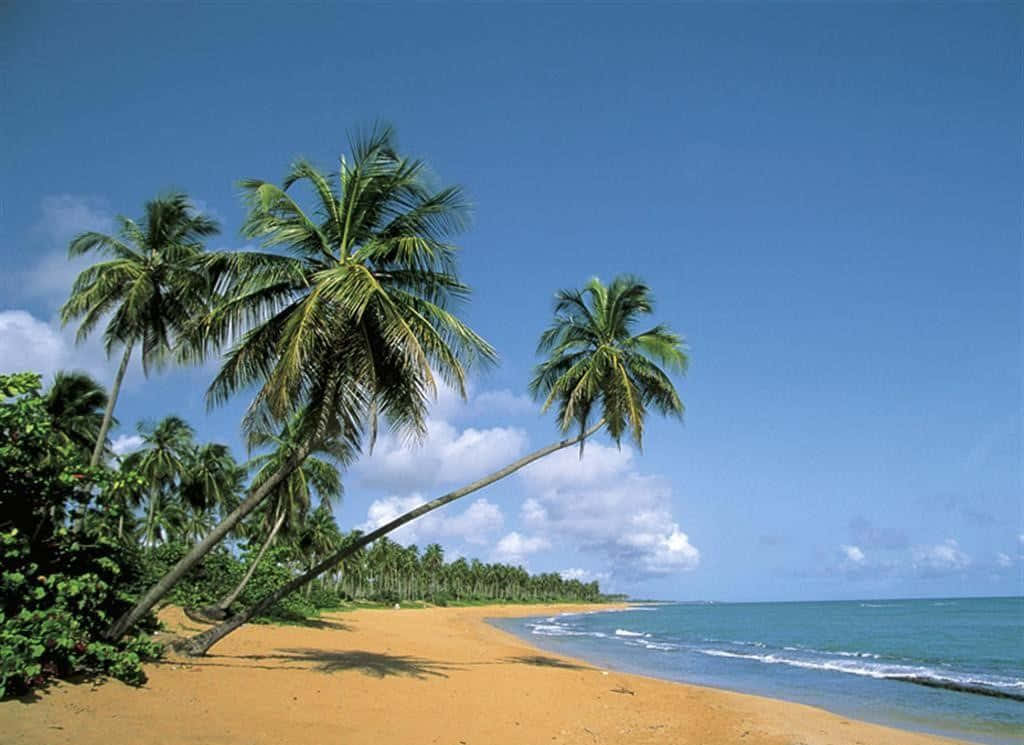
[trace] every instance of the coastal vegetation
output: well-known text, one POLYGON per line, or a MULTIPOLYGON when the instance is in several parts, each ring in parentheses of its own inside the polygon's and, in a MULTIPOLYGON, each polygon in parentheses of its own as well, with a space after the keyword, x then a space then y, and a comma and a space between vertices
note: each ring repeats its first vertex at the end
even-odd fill
POLYGON ((83 374, 62 372, 45 395, 35 374, 0 376, 3 445, 0 451, 0 528, 6 553, 0 611, 4 690, 15 693, 75 673, 109 674, 133 683, 141 680, 141 660, 160 652, 148 639, 158 603, 179 603, 195 618, 224 621, 181 645, 190 654, 201 654, 237 627, 251 620, 297 620, 350 603, 601 601, 599 585, 461 557, 447 563, 440 545, 402 547, 385 536, 415 518, 477 491, 556 451, 576 446, 584 458, 586 440, 602 431, 617 444, 625 437, 641 446, 648 412, 681 418, 684 408, 670 376, 686 372, 684 340, 663 324, 640 326, 655 306, 649 286, 626 275, 556 294, 553 324, 539 337, 540 362, 528 387, 543 410, 553 409, 561 439, 461 488, 430 501, 367 533, 340 531, 331 506, 342 495, 344 473, 385 427, 416 442, 427 435, 427 414, 440 382, 464 396, 470 370, 496 362, 496 351, 457 315, 471 292, 457 275, 455 237, 466 226, 467 204, 459 187, 435 187, 423 162, 398 153, 391 129, 382 126, 354 138, 333 175, 299 160, 280 184, 246 179, 244 237, 261 244, 258 250, 208 251, 202 241, 220 229, 179 192, 151 200, 139 222, 120 217, 118 234, 84 233, 70 243, 71 257, 97 251, 108 259, 81 272, 60 315, 84 338, 103 322, 107 354, 121 353, 120 365, 109 394, 83 374), (205 396, 212 407, 244 393, 253 395, 241 423, 250 459, 240 463, 222 443, 197 443, 191 426, 176 415, 138 425, 139 448, 120 458, 108 441, 119 389, 135 348, 141 349, 142 369, 217 359, 222 362, 205 396))

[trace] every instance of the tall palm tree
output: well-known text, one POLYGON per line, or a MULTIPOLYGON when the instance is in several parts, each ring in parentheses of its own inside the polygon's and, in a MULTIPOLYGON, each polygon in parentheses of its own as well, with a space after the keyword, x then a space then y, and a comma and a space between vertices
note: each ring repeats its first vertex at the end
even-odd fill
MULTIPOLYGON (((216 619, 225 617, 228 609, 248 584, 265 553, 274 542, 280 531, 298 536, 312 504, 312 496, 317 494, 330 515, 331 500, 339 498, 343 490, 337 466, 347 464, 353 457, 349 443, 341 438, 333 437, 322 441, 304 461, 276 486, 267 499, 261 524, 261 531, 264 541, 238 585, 213 606, 202 609, 201 614, 216 619)), ((276 436, 254 431, 249 438, 249 448, 272 446, 273 450, 256 456, 249 461, 248 468, 255 473, 251 482, 257 486, 272 477, 302 444, 299 417, 293 417, 276 436)))
POLYGON ((564 290, 556 295, 553 325, 542 334, 537 352, 548 356, 536 369, 529 388, 535 397, 544 399, 543 410, 557 404, 559 429, 564 433, 578 427, 577 435, 540 449, 464 487, 423 504, 352 542, 233 618, 190 639, 187 649, 191 654, 203 655, 212 645, 256 615, 338 563, 350 553, 382 537, 414 519, 502 479, 546 455, 582 442, 603 428, 617 444, 625 433, 641 448, 647 409, 681 418, 684 407, 668 372, 684 373, 688 362, 683 339, 663 324, 639 332, 635 329, 640 318, 653 312, 653 300, 649 287, 633 276, 619 276, 607 287, 596 278, 589 281, 582 291, 564 290), (595 410, 601 415, 592 425, 595 410))
POLYGON ((147 501, 143 537, 143 543, 149 547, 166 538, 166 528, 181 516, 179 490, 188 473, 188 468, 194 448, 192 427, 179 417, 170 415, 155 424, 143 423, 138 428, 143 441, 142 447, 125 458, 124 467, 141 475, 150 485, 147 501))
MULTIPOLYGON (((82 455, 84 461, 90 457, 100 433, 108 400, 107 392, 88 374, 78 371, 58 371, 50 388, 44 398, 44 405, 53 423, 54 429, 62 440, 82 455)), ((108 446, 104 440, 104 449, 108 446)))
MULTIPOLYGON (((333 514, 333 510, 330 500, 322 499, 316 509, 311 512, 307 512, 297 532, 296 539, 296 544, 306 566, 312 567, 321 559, 337 550, 344 539, 333 514)), ((306 589, 312 590, 311 583, 306 589)))
POLYGON ((175 346, 184 327, 208 302, 211 290, 206 273, 195 261, 203 251, 202 240, 220 231, 217 222, 197 213, 185 194, 171 193, 146 202, 144 218, 139 223, 125 217, 117 217, 119 230, 116 236, 87 231, 73 239, 69 246, 69 257, 76 257, 94 251, 109 258, 80 272, 60 313, 63 324, 81 318, 77 339, 82 342, 105 317, 110 317, 103 335, 108 356, 117 347, 123 347, 123 355, 111 389, 105 413, 95 441, 90 466, 99 463, 121 384, 134 348, 140 345, 144 371, 164 363, 175 346))
POLYGON ((244 420, 248 431, 271 431, 301 410, 302 446, 264 483, 251 489, 247 498, 108 630, 108 637, 118 639, 241 520, 255 509, 326 436, 342 437, 356 450, 365 431, 372 445, 380 417, 393 428, 418 436, 424 434, 427 406, 436 393, 435 373, 463 394, 467 366, 495 359, 492 347, 453 314, 454 307, 469 296, 469 288, 458 279, 451 237, 465 225, 466 204, 458 187, 431 188, 424 163, 398 155, 390 128, 379 128, 351 142, 352 160, 341 157, 338 173, 329 176, 303 160, 294 165, 281 187, 258 179, 242 182, 250 210, 243 230, 247 237, 262 240, 267 250, 210 255, 204 266, 216 276, 222 301, 193 328, 193 337, 204 342, 197 354, 229 346, 224 364, 209 390, 210 401, 218 404, 237 392, 256 386, 258 390, 244 420), (300 183, 313 191, 315 212, 303 211, 289 189, 300 183))
MULTIPOLYGON (((212 515, 216 511, 229 511, 237 505, 237 495, 242 491, 247 469, 237 463, 227 446, 219 443, 208 443, 194 448, 188 453, 181 485, 182 497, 193 511, 212 515)), ((203 533, 196 535, 195 541, 202 537, 203 533)))

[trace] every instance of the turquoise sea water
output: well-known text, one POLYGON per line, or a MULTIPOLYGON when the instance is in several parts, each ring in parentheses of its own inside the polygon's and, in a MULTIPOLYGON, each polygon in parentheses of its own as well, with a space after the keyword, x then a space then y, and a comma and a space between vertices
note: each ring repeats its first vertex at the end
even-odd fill
POLYGON ((498 620, 492 622, 544 649, 581 658, 612 669, 807 703, 858 719, 996 745, 1024 743, 1024 598, 987 598, 782 603, 674 604, 639 606, 622 611, 498 620))

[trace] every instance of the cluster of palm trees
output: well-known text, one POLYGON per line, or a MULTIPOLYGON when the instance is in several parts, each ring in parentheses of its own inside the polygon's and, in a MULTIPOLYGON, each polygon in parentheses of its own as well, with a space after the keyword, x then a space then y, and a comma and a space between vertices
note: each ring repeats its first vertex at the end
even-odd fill
MULTIPOLYGON (((278 435, 254 435, 249 442, 252 457, 244 463, 238 463, 227 446, 216 443, 197 444, 193 428, 180 417, 171 415, 155 423, 140 422, 138 447, 123 457, 112 452, 107 439, 100 450, 124 478, 113 480, 104 513, 92 512, 88 517, 90 532, 151 549, 166 543, 195 543, 238 504, 247 482, 261 483, 296 446, 289 425, 278 435)), ((294 561, 307 565, 340 545, 342 536, 333 517, 332 501, 342 496, 342 487, 338 465, 347 454, 327 440, 279 485, 261 508, 235 529, 233 538, 260 546, 241 583, 214 607, 227 609, 245 587, 268 548, 280 537, 288 541, 294 561)), ((84 372, 58 371, 44 399, 56 436, 87 462, 102 431, 108 397, 101 385, 84 372)))
MULTIPOLYGON (((461 189, 434 187, 423 162, 398 154, 391 129, 382 126, 355 138, 331 175, 304 161, 296 163, 280 186, 257 179, 241 182, 248 210, 242 234, 262 244, 260 250, 207 252, 202 243, 218 226, 194 209, 184 194, 174 194, 147 203, 143 220, 120 219, 116 235, 87 232, 71 242, 71 255, 98 252, 107 258, 80 274, 62 311, 64 322, 79 321, 80 339, 107 319, 104 336, 109 354, 121 348, 122 359, 94 448, 93 462, 101 459, 120 384, 134 349, 140 349, 144 369, 217 357, 223 361, 206 394, 211 405, 255 391, 241 425, 250 442, 287 441, 248 484, 239 499, 183 558, 107 631, 110 639, 120 638, 192 568, 254 512, 261 509, 269 541, 289 518, 285 506, 267 504, 316 453, 328 452, 342 468, 373 442, 381 425, 415 438, 425 437, 427 412, 440 380, 464 395, 468 371, 496 360, 494 349, 456 315, 471 291, 458 277, 453 237, 464 227, 467 211, 461 189), (313 210, 302 209, 298 193, 312 199, 313 210)), ((636 322, 653 309, 649 288, 634 277, 619 277, 608 285, 592 279, 582 291, 562 291, 556 297, 554 324, 541 337, 539 351, 546 355, 529 387, 545 408, 556 407, 559 430, 569 436, 467 486, 434 499, 370 533, 323 552, 309 569, 250 607, 192 640, 191 652, 199 654, 261 610, 326 573, 399 526, 493 482, 554 451, 579 444, 603 429, 617 443, 625 434, 640 444, 647 409, 681 417, 683 406, 668 374, 685 370, 687 360, 682 339, 661 324, 638 332, 636 322)))
MULTIPOLYGON (((195 543, 236 506, 248 480, 257 485, 274 473, 298 445, 294 422, 287 423, 278 435, 255 433, 249 439, 250 449, 258 452, 240 465, 224 444, 197 444, 192 426, 173 414, 155 423, 139 424, 139 447, 122 458, 103 448, 121 472, 139 475, 147 488, 114 490, 117 502, 103 518, 93 512, 91 531, 150 548, 170 543, 195 543)), ((593 602, 601 598, 598 582, 584 583, 552 573, 530 575, 523 567, 460 557, 446 564, 442 545, 433 542, 421 552, 416 545, 403 546, 384 537, 340 561, 335 570, 319 578, 320 587, 335 596, 358 600, 394 602, 425 600, 435 602, 464 601, 529 602, 548 601, 593 602)), ((268 549, 280 539, 289 550, 283 555, 292 563, 309 568, 347 543, 358 541, 362 533, 342 534, 333 516, 332 503, 343 493, 339 467, 350 455, 343 442, 328 438, 283 481, 261 507, 235 530, 234 538, 252 544, 247 569, 239 583, 205 612, 224 616, 254 575, 268 549)), ((58 436, 89 459, 101 430, 108 398, 104 389, 86 373, 58 372, 44 399, 58 436)))

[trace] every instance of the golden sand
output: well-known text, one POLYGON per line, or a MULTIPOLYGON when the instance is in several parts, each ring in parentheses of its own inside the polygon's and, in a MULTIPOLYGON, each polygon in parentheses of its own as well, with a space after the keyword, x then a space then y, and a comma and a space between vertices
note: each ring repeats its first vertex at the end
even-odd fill
MULTIPOLYGON (((55 685, 33 703, 0 702, 0 743, 7 745, 138 745, 143 743, 205 745, 536 745, 597 744, 890 745, 933 745, 955 741, 850 720, 809 706, 606 671, 582 662, 540 651, 484 622, 487 617, 541 614, 572 610, 572 606, 496 606, 481 608, 358 611, 324 615, 317 627, 246 626, 221 642, 206 659, 173 658, 147 666, 148 685, 135 689, 118 682, 55 685)), ((172 608, 161 615, 170 627, 191 634, 201 629, 172 608)))

